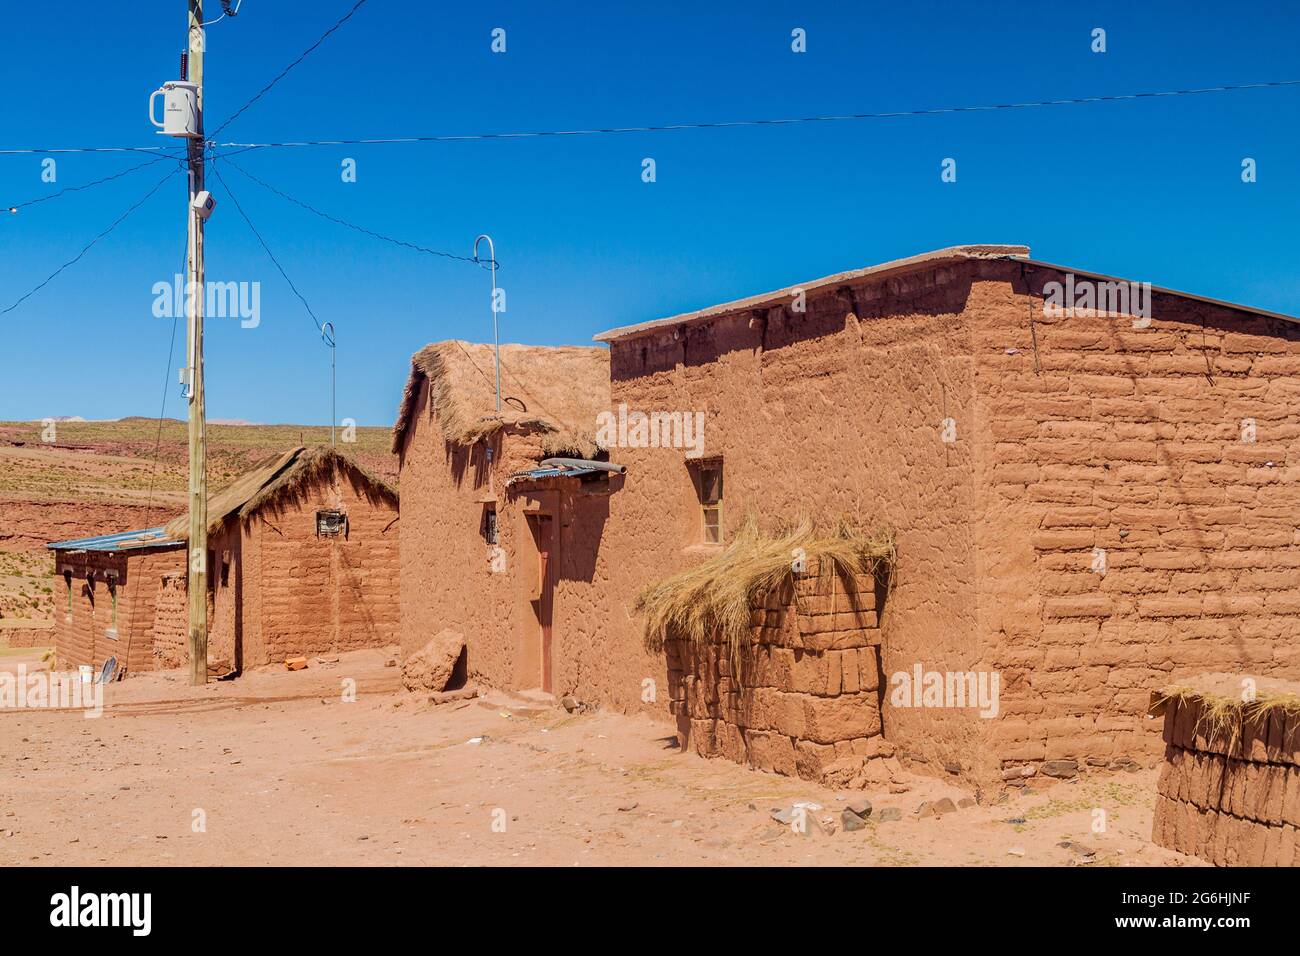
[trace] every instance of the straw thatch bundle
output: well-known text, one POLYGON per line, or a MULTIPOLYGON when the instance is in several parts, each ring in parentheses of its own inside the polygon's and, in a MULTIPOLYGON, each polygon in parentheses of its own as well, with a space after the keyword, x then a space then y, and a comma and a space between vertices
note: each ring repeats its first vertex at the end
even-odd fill
POLYGON ((452 340, 430 345, 415 354, 394 428, 392 450, 399 453, 405 433, 413 419, 423 383, 429 382, 429 412, 437 416, 445 438, 452 443, 471 444, 506 429, 535 432, 541 435, 543 455, 574 453, 581 457, 594 457, 598 449, 595 439, 598 413, 609 408, 609 354, 606 349, 587 347, 546 347, 509 344, 501 346, 502 409, 498 414, 495 407, 495 356, 493 346, 452 340))
MULTIPOLYGON (((219 492, 209 496, 207 510, 209 532, 214 533, 229 519, 236 516, 245 517, 262 508, 296 500, 304 496, 312 483, 328 478, 336 471, 347 477, 358 491, 369 499, 398 506, 398 492, 336 449, 325 446, 313 448, 299 447, 259 463, 219 492)), ((181 514, 164 527, 165 536, 173 540, 187 540, 189 531, 188 514, 181 514)))
POLYGON ((750 610, 762 604, 768 594, 777 591, 793 580, 792 554, 798 547, 804 550, 810 572, 822 577, 838 575, 847 581, 859 574, 889 573, 895 562, 894 536, 885 530, 864 535, 843 520, 829 532, 820 531, 807 519, 774 535, 764 534, 752 516, 745 522, 731 543, 717 556, 644 589, 636 599, 633 610, 645 616, 647 646, 658 651, 666 639, 683 639, 703 643, 719 633, 729 643, 733 663, 739 664, 740 649, 750 641, 750 610))

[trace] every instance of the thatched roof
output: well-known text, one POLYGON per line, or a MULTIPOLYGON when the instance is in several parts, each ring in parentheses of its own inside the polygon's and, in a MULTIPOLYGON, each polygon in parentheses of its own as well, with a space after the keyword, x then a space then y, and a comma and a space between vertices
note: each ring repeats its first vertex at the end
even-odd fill
MULTIPOLYGON (((246 518, 265 506, 292 498, 301 493, 308 484, 337 470, 344 472, 368 498, 398 506, 398 492, 332 447, 324 446, 313 448, 297 447, 278 456, 264 460, 218 493, 210 495, 208 501, 208 525, 210 533, 217 531, 226 521, 234 517, 246 518)), ((174 540, 187 540, 189 515, 183 513, 164 526, 165 537, 174 540)))
POLYGON ((495 408, 495 363, 493 346, 452 340, 432 344, 414 354, 393 434, 393 451, 398 453, 413 416, 423 382, 430 383, 430 411, 437 415, 446 440, 469 445, 504 428, 538 432, 543 436, 543 454, 574 452, 589 458, 596 453, 597 414, 610 408, 609 350, 597 347, 549 347, 508 344, 500 346, 502 409, 499 416, 495 408))

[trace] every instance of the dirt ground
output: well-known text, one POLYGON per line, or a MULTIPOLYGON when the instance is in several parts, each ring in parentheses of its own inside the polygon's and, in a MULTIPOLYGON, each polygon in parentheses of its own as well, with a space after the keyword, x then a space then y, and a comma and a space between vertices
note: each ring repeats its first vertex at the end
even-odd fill
MULTIPOLYGON (((937 817, 917 818, 920 802, 970 795, 944 781, 912 776, 907 793, 836 793, 808 783, 677 752, 668 722, 606 713, 574 714, 503 694, 436 705, 400 690, 388 652, 361 651, 296 672, 270 667, 231 681, 192 689, 179 671, 140 675, 109 686, 104 714, 91 720, 78 711, 0 711, 0 865, 839 865, 1178 866, 1199 864, 1149 842, 1156 771, 1097 775, 937 817), (874 806, 866 829, 848 832, 837 825, 846 800, 866 795, 874 806), (772 819, 772 812, 798 801, 820 804, 804 834, 772 819), (1106 811, 1105 833, 1092 832, 1097 808, 1106 811), (899 808, 902 820, 878 822, 886 807, 899 808), (832 814, 837 824, 829 835, 814 820, 832 814), (356 701, 342 700, 349 681, 355 681, 356 701)), ((41 668, 40 652, 12 649, 0 656, 0 670, 41 668)))

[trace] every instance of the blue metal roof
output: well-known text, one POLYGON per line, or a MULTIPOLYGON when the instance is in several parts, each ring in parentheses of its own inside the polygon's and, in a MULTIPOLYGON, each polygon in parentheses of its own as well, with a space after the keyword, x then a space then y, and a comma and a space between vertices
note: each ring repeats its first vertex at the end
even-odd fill
POLYGON ((166 537, 163 526, 152 528, 50 543, 45 546, 51 550, 114 552, 156 546, 180 546, 184 543, 166 537))

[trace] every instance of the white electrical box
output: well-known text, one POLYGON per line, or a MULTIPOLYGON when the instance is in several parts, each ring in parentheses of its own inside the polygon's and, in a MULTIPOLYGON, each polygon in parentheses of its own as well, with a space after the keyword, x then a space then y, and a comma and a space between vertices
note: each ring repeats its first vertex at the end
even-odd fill
POLYGON ((157 134, 185 138, 199 138, 198 127, 198 85, 185 81, 168 81, 151 95, 149 102, 149 113, 152 124, 158 127, 157 134), (160 122, 155 115, 155 102, 160 95, 164 98, 163 118, 160 122))
POLYGON ((208 190, 203 190, 196 194, 192 202, 192 206, 199 217, 206 220, 211 214, 215 206, 215 200, 208 190))

